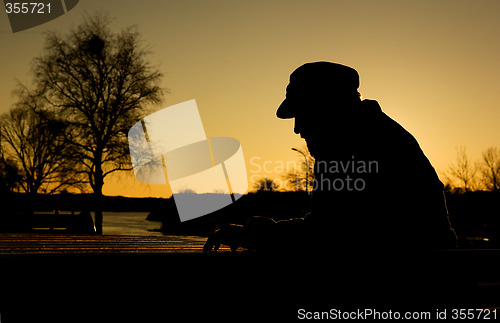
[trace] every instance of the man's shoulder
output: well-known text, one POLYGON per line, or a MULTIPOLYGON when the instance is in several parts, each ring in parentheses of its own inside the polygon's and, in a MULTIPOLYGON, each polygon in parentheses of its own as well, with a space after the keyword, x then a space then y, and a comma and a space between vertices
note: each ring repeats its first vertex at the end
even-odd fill
POLYGON ((364 109, 369 116, 369 120, 368 121, 371 125, 374 131, 379 135, 381 135, 387 139, 396 140, 402 140, 408 142, 412 142, 418 144, 416 140, 412 134, 408 131, 400 124, 384 112, 378 102, 374 100, 370 100, 364 99, 361 103, 364 109))

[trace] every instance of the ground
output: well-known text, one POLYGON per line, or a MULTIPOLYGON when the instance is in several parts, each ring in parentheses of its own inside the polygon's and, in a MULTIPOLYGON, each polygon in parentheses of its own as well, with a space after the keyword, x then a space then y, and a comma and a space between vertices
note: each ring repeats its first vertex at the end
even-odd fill
POLYGON ((348 252, 336 251, 307 254, 274 254, 250 252, 230 252, 226 247, 219 252, 202 253, 204 238, 172 236, 157 237, 41 234, 0 234, 0 308, 1 322, 33 321, 57 321, 72 322, 77 318, 96 322, 96 316, 111 323, 134 317, 135 321, 148 322, 158 318, 162 321, 178 318, 203 320, 212 319, 238 321, 242 318, 287 321, 297 320, 300 308, 309 311, 352 310, 369 308, 394 311, 417 310, 435 311, 449 308, 500 308, 498 298, 500 287, 499 266, 500 250, 446 250, 403 254, 378 250, 348 252))

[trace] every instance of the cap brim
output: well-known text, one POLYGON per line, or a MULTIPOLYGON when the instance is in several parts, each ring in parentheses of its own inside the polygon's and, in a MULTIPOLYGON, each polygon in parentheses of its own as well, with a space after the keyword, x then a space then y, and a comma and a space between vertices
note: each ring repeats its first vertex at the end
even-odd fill
POLYGON ((276 113, 277 117, 281 119, 287 119, 294 118, 294 112, 289 103, 286 98, 281 104, 278 109, 276 113))

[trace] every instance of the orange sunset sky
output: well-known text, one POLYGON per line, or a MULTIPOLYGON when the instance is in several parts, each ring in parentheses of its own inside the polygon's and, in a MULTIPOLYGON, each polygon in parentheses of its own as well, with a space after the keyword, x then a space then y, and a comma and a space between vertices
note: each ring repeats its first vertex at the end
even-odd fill
MULTIPOLYGON (((360 91, 365 98, 378 100, 383 110, 413 134, 438 172, 443 172, 455 158, 455 147, 464 145, 472 159, 479 159, 482 151, 491 146, 500 146, 500 101, 497 96, 500 89, 500 1, 425 1, 316 1, 220 1, 80 0, 79 4, 65 15, 50 22, 28 30, 12 34, 6 13, 0 15, 0 40, 2 51, 0 82, 0 113, 7 112, 16 100, 11 94, 17 79, 24 83, 30 83, 30 61, 41 53, 45 41, 44 31, 53 30, 64 32, 81 22, 85 13, 104 12, 115 18, 111 26, 114 31, 135 24, 145 43, 150 45, 152 52, 150 60, 164 74, 163 85, 167 90, 160 108, 196 98, 207 136, 224 136, 237 138, 241 142, 249 176, 279 178, 282 173, 258 171, 266 160, 270 169, 288 161, 299 161, 299 155, 290 148, 304 146, 304 141, 294 134, 292 120, 280 120, 275 117, 276 109, 284 97, 289 75, 295 68, 306 62, 321 60, 337 62, 354 67, 360 74, 360 91)), ((170 196, 168 186, 139 184, 130 173, 110 176, 104 187, 105 195, 146 196, 170 196)))

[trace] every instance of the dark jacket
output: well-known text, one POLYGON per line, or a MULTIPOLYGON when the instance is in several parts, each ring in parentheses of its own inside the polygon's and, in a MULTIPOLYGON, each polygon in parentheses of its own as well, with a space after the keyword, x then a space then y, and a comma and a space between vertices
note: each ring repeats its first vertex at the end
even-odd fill
POLYGON ((312 200, 312 213, 308 220, 314 237, 336 244, 346 246, 357 246, 433 248, 446 248, 455 246, 455 235, 450 224, 443 193, 443 185, 439 179, 434 168, 424 154, 415 138, 399 124, 384 113, 376 101, 363 100, 350 111, 353 122, 345 123, 343 131, 337 131, 330 137, 324 136, 321 144, 311 151, 316 159, 315 170, 315 184, 312 200), (338 138, 340 132, 344 138, 338 138))

